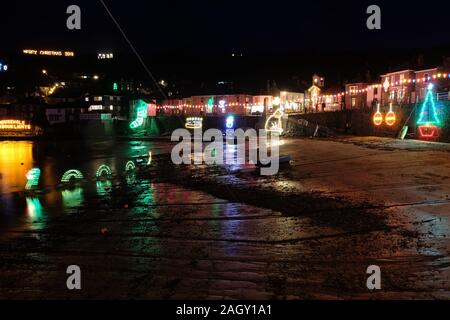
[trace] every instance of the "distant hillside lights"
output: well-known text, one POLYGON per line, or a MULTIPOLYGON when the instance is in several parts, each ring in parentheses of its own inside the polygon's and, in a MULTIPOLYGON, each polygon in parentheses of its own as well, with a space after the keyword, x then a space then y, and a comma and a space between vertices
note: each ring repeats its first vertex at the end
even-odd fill
POLYGON ((98 53, 97 57, 99 60, 112 59, 114 58, 114 54, 112 53, 98 53))

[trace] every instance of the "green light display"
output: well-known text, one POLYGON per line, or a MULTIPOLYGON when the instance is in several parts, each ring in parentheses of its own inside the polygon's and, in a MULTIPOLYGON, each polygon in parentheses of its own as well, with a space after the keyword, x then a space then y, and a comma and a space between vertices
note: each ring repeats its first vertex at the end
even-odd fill
POLYGON ((38 186, 41 173, 41 170, 38 168, 33 168, 26 174, 27 182, 25 189, 27 190, 31 190, 37 187, 38 186))
POLYGON ((97 180, 98 179, 106 176, 111 176, 112 174, 112 172, 109 166, 105 165, 101 165, 98 169, 96 173, 97 180))
POLYGON ((96 187, 98 195, 104 196, 108 194, 109 194, 112 189, 112 182, 108 180, 104 181, 97 181, 96 183, 96 187))
POLYGON ((66 190, 62 191, 62 201, 64 208, 72 209, 80 207, 83 203, 84 200, 83 189, 79 187, 76 188, 72 190, 66 190))
POLYGON ((32 219, 38 219, 42 218, 43 214, 44 211, 39 199, 34 197, 27 197, 26 200, 28 216, 32 219))
POLYGON ((418 125, 439 125, 440 121, 437 114, 432 88, 433 88, 432 84, 429 84, 427 91, 426 97, 422 105, 419 118, 417 122, 418 125))
POLYGON ((147 103, 144 101, 140 100, 135 103, 138 104, 136 108, 137 112, 136 118, 132 123, 131 121, 130 128, 132 129, 136 129, 142 126, 144 122, 144 120, 147 116, 147 103))
POLYGON ((65 172, 61 180, 62 183, 67 183, 72 181, 73 180, 80 180, 84 179, 84 178, 83 174, 79 171, 74 169, 72 169, 65 172))
POLYGON ((118 85, 115 81, 113 84, 113 91, 118 91, 118 85))
POLYGON ((136 166, 133 161, 129 161, 126 163, 125 170, 125 171, 130 172, 130 171, 134 171, 136 168, 136 166))

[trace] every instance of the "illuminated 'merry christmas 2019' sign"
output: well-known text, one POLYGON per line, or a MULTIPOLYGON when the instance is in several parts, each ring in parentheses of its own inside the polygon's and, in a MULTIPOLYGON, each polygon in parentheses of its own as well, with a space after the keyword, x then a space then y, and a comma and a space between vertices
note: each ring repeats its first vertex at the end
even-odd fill
POLYGON ((49 56, 68 57, 74 57, 75 55, 76 54, 72 51, 49 50, 43 50, 29 49, 25 49, 21 52, 26 55, 32 55, 49 56))

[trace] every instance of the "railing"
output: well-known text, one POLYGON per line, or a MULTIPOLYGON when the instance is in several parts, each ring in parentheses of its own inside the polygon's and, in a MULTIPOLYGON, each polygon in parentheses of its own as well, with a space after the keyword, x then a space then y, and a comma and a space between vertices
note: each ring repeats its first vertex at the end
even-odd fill
POLYGON ((450 91, 446 92, 441 92, 436 94, 436 99, 439 100, 450 100, 450 91))

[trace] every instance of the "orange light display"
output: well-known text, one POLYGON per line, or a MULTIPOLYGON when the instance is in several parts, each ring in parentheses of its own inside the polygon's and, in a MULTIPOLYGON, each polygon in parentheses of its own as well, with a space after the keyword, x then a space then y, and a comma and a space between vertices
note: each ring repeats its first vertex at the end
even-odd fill
POLYGON ((9 131, 14 130, 12 131, 25 130, 31 130, 31 125, 22 120, 0 120, 0 130, 9 131))
POLYGON ((377 110, 373 116, 373 122, 376 126, 380 126, 382 124, 383 120, 383 116, 381 112, 380 111, 380 105, 378 103, 377 107, 377 110))
POLYGON ((395 112, 392 111, 392 104, 390 104, 390 108, 388 113, 386 114, 385 121, 388 126, 393 126, 395 124, 396 120, 396 116, 395 112))
POLYGON ((421 138, 432 138, 436 136, 437 136, 437 130, 438 130, 437 126, 427 123, 426 125, 420 126, 418 127, 419 133, 421 138))

